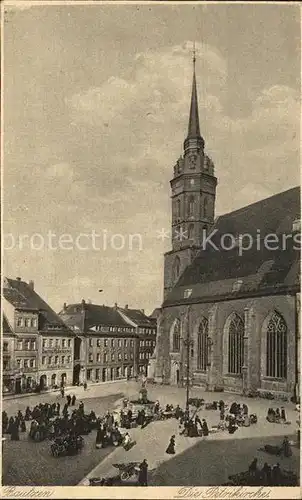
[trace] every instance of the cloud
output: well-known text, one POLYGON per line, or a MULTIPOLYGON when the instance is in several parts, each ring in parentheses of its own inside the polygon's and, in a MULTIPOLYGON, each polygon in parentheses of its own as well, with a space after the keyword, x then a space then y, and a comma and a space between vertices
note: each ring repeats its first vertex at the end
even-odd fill
MULTIPOLYGON (((52 149, 40 151, 43 159, 27 169, 22 169, 22 200, 16 202, 15 192, 11 190, 11 220, 14 230, 30 227, 42 231, 50 228, 73 234, 82 232, 107 230, 109 234, 120 233, 124 235, 139 233, 143 239, 143 250, 125 248, 120 251, 80 252, 46 255, 34 259, 36 272, 43 276, 51 263, 55 283, 64 289, 67 301, 79 301, 83 295, 95 301, 103 300, 107 303, 125 301, 134 306, 143 307, 146 301, 155 305, 161 302, 163 263, 163 253, 171 248, 169 240, 162 242, 156 238, 156 231, 164 228, 169 229, 171 216, 170 185, 174 165, 182 150, 187 127, 192 78, 192 41, 181 45, 137 54, 132 67, 122 74, 113 75, 99 86, 88 87, 66 97, 65 102, 71 126, 64 129, 69 139, 61 158, 50 159, 52 149), (99 285, 107 289, 102 300, 95 290, 99 285), (37 179, 38 189, 33 189, 33 179, 37 179), (69 273, 71 280, 60 280, 69 273)), ((299 97, 293 89, 278 84, 263 89, 254 99, 251 110, 243 117, 235 118, 228 115, 223 105, 228 83, 228 63, 213 47, 197 45, 197 76, 201 132, 205 137, 207 151, 213 159, 219 183, 216 201, 216 213, 225 213, 285 189, 299 182, 299 97)))

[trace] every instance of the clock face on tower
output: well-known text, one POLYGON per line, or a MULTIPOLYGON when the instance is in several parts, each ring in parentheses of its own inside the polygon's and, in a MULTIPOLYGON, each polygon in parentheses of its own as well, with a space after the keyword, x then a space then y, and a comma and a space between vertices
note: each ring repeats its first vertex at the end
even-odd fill
POLYGON ((195 154, 193 154, 189 156, 189 164, 190 168, 194 169, 196 167, 197 157, 195 154))

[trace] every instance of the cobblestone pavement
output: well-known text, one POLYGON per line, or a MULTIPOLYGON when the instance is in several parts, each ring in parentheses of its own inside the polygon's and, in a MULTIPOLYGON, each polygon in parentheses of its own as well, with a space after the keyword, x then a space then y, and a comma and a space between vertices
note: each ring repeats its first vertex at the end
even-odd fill
MULTIPOLYGON (((174 419, 149 424, 145 429, 136 428, 130 431, 137 444, 127 453, 123 448, 98 450, 94 448, 95 432, 85 438, 85 448, 82 455, 57 459, 51 457, 45 443, 17 443, 8 441, 4 443, 3 468, 3 484, 67 485, 76 484, 83 479, 82 484, 87 484, 87 477, 99 476, 103 477, 115 475, 117 470, 111 464, 120 462, 139 461, 146 457, 149 464, 149 485, 216 485, 226 482, 229 474, 244 471, 252 459, 257 455, 260 462, 276 463, 276 459, 256 450, 265 444, 280 444, 284 435, 295 436, 297 413, 291 403, 284 404, 291 425, 271 424, 265 420, 268 407, 280 407, 282 403, 258 399, 250 399, 230 394, 206 393, 197 388, 190 391, 190 397, 202 397, 208 402, 221 399, 230 402, 236 401, 241 403, 246 402, 251 412, 255 412, 258 417, 258 423, 248 428, 241 428, 233 435, 223 432, 211 435, 206 438, 190 438, 179 436, 178 422, 174 419), (172 434, 176 434, 176 455, 171 457, 164 452, 172 434)), ((131 398, 137 397, 140 384, 133 382, 121 382, 88 387, 87 392, 80 388, 66 392, 76 393, 78 399, 82 399, 89 410, 93 408, 97 413, 101 413, 114 406, 124 395, 131 398)), ((149 385, 148 390, 148 398, 154 401, 158 399, 163 406, 168 403, 185 405, 185 389, 167 386, 149 385)), ((37 401, 61 400, 60 394, 51 395, 33 396, 16 400, 4 401, 4 406, 8 413, 33 405, 37 401)), ((299 450, 295 448, 291 459, 278 459, 281 466, 299 472, 299 450)), ((199 417, 207 419, 209 427, 218 423, 219 412, 208 410, 202 410, 199 417)))

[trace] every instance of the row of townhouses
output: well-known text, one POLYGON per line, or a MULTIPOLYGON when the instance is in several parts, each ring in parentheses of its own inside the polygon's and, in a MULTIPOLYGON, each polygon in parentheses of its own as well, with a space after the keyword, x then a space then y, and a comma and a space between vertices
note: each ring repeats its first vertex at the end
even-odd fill
POLYGON ((156 319, 147 316, 143 310, 131 309, 127 305, 123 308, 116 304, 112 307, 93 304, 84 300, 80 303, 68 305, 64 304, 63 308, 58 314, 36 293, 32 280, 28 283, 19 278, 13 279, 5 278, 3 285, 2 310, 2 323, 3 331, 2 340, 3 392, 18 393, 38 388, 42 389, 73 385, 89 382, 108 381, 135 377, 140 374, 147 375, 149 362, 154 352, 156 340, 156 319))

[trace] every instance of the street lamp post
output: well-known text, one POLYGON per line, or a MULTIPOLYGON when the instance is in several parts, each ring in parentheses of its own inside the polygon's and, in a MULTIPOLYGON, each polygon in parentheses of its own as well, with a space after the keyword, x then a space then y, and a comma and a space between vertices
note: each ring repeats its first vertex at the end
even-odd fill
POLYGON ((186 337, 183 341, 186 348, 186 362, 187 360, 186 369, 186 412, 190 411, 189 410, 189 401, 190 379, 190 350, 193 346, 193 341, 190 337, 190 333, 189 316, 190 307, 188 305, 186 317, 187 315, 186 326, 186 337))

